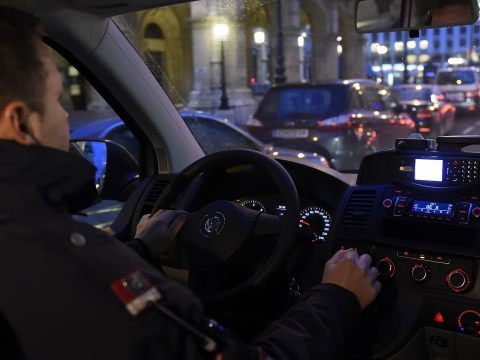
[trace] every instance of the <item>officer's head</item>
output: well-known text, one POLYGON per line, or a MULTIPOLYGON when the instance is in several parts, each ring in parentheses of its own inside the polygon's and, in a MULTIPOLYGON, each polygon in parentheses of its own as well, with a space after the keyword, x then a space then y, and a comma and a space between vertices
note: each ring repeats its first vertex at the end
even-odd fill
POLYGON ((60 103, 63 87, 61 79, 53 58, 46 45, 42 42, 43 32, 41 25, 38 19, 31 15, 12 8, 0 6, 0 139, 13 140, 24 145, 38 144, 67 151, 69 147, 69 132, 67 114, 60 103))

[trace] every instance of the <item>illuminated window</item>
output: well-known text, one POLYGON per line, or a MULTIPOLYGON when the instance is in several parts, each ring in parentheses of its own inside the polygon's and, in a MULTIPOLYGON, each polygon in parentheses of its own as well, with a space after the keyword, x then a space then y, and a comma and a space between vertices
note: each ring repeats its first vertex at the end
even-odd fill
POLYGON ((417 59, 417 56, 415 55, 408 55, 407 58, 407 62, 410 63, 416 63, 417 59))
POLYGON ((430 55, 426 54, 423 54, 419 56, 419 62, 421 63, 425 63, 429 61, 430 59, 430 55))

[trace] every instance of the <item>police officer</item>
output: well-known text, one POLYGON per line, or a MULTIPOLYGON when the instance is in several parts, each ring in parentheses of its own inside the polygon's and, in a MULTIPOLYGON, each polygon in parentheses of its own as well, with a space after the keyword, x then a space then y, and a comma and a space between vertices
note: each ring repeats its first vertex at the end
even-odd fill
POLYGON ((166 278, 145 260, 161 250, 163 243, 175 237, 185 220, 182 213, 165 211, 143 219, 138 229, 136 247, 142 256, 105 233, 86 224, 75 222, 68 214, 86 207, 95 196, 93 184, 94 171, 89 163, 70 153, 67 115, 59 102, 63 91, 61 79, 51 55, 41 40, 43 34, 38 20, 30 15, 10 8, 0 7, 0 140, 0 334, 2 359, 7 351, 11 358, 34 359, 183 359, 212 358, 213 349, 218 349, 215 359, 340 359, 347 336, 363 310, 374 300, 380 289, 375 268, 370 267, 371 259, 368 255, 359 256, 353 249, 339 251, 327 263, 321 285, 312 289, 280 319, 268 327, 263 334, 250 344, 244 344, 227 334, 221 343, 201 330, 204 319, 201 302, 186 288, 166 278))

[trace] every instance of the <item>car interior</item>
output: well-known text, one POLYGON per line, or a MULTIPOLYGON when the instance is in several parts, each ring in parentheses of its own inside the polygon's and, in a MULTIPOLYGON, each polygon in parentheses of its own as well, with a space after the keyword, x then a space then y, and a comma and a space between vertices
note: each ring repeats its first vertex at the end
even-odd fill
MULTIPOLYGON (((41 18, 47 34, 45 43, 78 69, 125 123, 139 143, 138 163, 124 148, 109 140, 89 139, 75 140, 76 150, 86 154, 102 153, 105 167, 97 176, 97 188, 103 200, 124 203, 110 228, 121 242, 131 240, 141 217, 162 208, 184 209, 189 212, 188 221, 178 236, 184 250, 173 260, 158 263, 167 275, 189 286, 204 302, 206 313, 246 341, 251 340, 292 305, 302 293, 320 282, 323 267, 330 256, 340 248, 355 248, 372 256, 379 271, 383 289, 379 297, 363 314, 362 322, 348 348, 352 358, 401 360, 448 359, 478 359, 480 351, 480 191, 480 154, 464 150, 470 145, 480 145, 480 136, 441 136, 434 140, 416 136, 396 139, 388 150, 365 155, 357 172, 343 173, 302 161, 269 157, 257 151, 234 149, 206 155, 181 117, 172 100, 114 18, 127 13, 185 2, 173 0, 74 0, 14 1, 0 0, 0 3, 29 11, 41 18), (220 218, 222 231, 205 233, 205 219, 213 215, 220 218)), ((401 7, 391 6, 402 20, 392 25, 386 16, 378 18, 381 29, 404 29, 414 35, 420 27, 412 28, 401 7)), ((362 31, 381 31, 370 22, 362 31)))

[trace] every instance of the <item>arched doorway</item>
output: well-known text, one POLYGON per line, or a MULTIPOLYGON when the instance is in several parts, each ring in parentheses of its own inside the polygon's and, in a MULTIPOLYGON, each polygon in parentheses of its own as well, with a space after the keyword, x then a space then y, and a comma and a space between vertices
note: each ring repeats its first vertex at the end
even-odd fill
POLYGON ((142 50, 145 61, 154 75, 177 107, 185 106, 185 100, 191 90, 193 79, 192 40, 188 20, 190 17, 190 4, 181 4, 170 7, 160 8, 145 11, 138 13, 138 19, 140 39, 140 46, 142 50), (191 72, 185 71, 190 68, 191 72))
POLYGON ((145 27, 143 34, 145 48, 148 52, 152 60, 157 64, 160 69, 156 72, 154 74, 157 79, 163 88, 165 85, 165 77, 163 72, 167 70, 166 57, 166 45, 165 36, 163 31, 159 25, 155 23, 148 23, 145 27))

